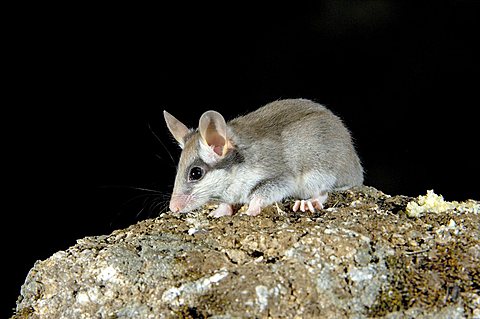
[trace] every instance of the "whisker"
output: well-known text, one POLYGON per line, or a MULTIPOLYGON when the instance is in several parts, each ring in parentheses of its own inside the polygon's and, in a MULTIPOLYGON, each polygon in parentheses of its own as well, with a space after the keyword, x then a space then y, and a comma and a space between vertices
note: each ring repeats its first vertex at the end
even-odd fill
POLYGON ((138 219, 138 218, 144 210, 145 207, 142 207, 138 213, 136 214, 135 218, 138 219))
POLYGON ((132 186, 126 185, 102 185, 97 187, 102 188, 114 188, 131 189, 145 191, 162 194, 163 192, 156 190, 145 188, 132 186))
POLYGON ((156 203, 152 208, 152 214, 158 207, 162 207, 162 206, 164 207, 160 209, 158 213, 158 215, 160 215, 162 211, 162 210, 166 210, 167 206, 168 208, 168 203, 160 201, 156 203))
POLYGON ((154 136, 157 140, 163 147, 166 151, 170 158, 173 164, 176 166, 176 162, 173 157, 171 153, 166 146, 161 140, 158 136, 153 130, 151 127, 150 123, 147 124, 150 131, 154 136))
MULTIPOLYGON (((153 196, 155 195, 149 194, 142 194, 140 195, 134 196, 134 197, 128 200, 123 203, 123 206, 125 206, 130 203, 137 199, 144 197, 153 196)), ((145 201, 149 198, 146 198, 144 202, 145 204, 145 201)))
POLYGON ((169 208, 168 207, 168 203, 167 203, 163 206, 164 207, 160 209, 159 214, 160 216, 160 214, 168 212, 169 208))
POLYGON ((133 189, 144 191, 152 192, 155 193, 162 194, 165 193, 157 190, 155 190, 149 189, 140 187, 130 187, 133 189))
POLYGON ((150 214, 153 212, 154 208, 157 204, 157 203, 162 201, 158 200, 160 201, 156 201, 154 200, 150 202, 149 206, 149 210, 150 214))

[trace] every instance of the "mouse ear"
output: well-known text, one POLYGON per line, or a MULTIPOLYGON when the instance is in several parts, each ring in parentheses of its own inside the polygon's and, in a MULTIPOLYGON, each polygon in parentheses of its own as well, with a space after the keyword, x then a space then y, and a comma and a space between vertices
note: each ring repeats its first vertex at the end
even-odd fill
POLYGON ((206 111, 201 117, 199 121, 199 130, 201 137, 202 143, 207 146, 215 153, 219 156, 223 157, 228 151, 231 145, 230 144, 227 135, 227 126, 224 117, 219 113, 215 111, 206 111))
POLYGON ((185 141, 185 137, 190 131, 183 123, 178 120, 173 116, 166 111, 163 112, 165 120, 165 121, 169 130, 173 136, 177 141, 182 149, 184 148, 185 141))

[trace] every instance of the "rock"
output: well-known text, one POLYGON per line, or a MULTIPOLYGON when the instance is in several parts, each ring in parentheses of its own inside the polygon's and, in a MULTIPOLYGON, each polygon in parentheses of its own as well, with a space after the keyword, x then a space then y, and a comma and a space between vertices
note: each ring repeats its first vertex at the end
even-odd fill
MULTIPOLYGON (((274 318, 365 318, 369 317, 398 318, 480 318, 480 270, 478 263, 480 252, 480 218, 477 211, 466 211, 447 205, 447 211, 430 213, 423 211, 420 218, 407 217, 406 206, 416 200, 405 196, 389 196, 371 187, 360 188, 331 194, 324 210, 316 213, 292 213, 290 201, 268 207, 257 217, 237 215, 216 219, 209 217, 206 211, 187 214, 166 213, 157 218, 143 221, 126 229, 114 231, 111 235, 84 238, 65 251, 58 252, 46 260, 36 262, 22 287, 14 318, 113 318, 124 317, 147 318, 235 318, 239 317, 274 318)), ((479 204, 470 200, 471 205, 479 204)))

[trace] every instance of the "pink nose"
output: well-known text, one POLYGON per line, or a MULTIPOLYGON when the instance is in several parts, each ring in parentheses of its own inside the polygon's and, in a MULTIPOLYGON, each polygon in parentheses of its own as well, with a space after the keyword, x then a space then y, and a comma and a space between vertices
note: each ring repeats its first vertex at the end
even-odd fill
POLYGON ((180 212, 185 206, 185 205, 184 201, 182 201, 180 196, 178 196, 172 195, 172 197, 170 201, 169 207, 172 212, 180 212))
POLYGON ((172 212, 176 212, 180 211, 180 207, 173 203, 171 201, 169 207, 172 212))

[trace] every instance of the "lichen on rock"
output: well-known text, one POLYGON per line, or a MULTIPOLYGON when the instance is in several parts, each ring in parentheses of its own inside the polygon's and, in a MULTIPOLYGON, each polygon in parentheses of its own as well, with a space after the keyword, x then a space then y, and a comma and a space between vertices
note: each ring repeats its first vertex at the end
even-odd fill
POLYGON ((186 214, 164 213, 157 218, 146 220, 108 235, 84 238, 65 251, 58 252, 46 260, 37 262, 28 274, 17 305, 16 318, 113 318, 124 317, 147 318, 309 318, 314 317, 337 318, 459 318, 480 316, 480 271, 477 264, 480 257, 480 216, 476 213, 460 213, 460 209, 446 209, 440 213, 419 215, 418 219, 407 216, 407 207, 414 199, 404 196, 390 196, 370 187, 361 187, 350 190, 332 193, 323 210, 315 213, 293 213, 291 200, 265 208, 259 216, 251 217, 238 214, 217 219, 208 217, 209 206, 202 211, 186 214))
POLYGON ((480 211, 480 204, 474 200, 470 200, 463 202, 456 202, 458 201, 449 202, 444 200, 443 196, 435 194, 434 190, 428 190, 426 195, 421 195, 415 200, 409 202, 406 207, 406 212, 409 217, 419 217, 426 213, 442 213, 447 211, 452 210, 458 213, 471 213, 478 214, 480 211))

